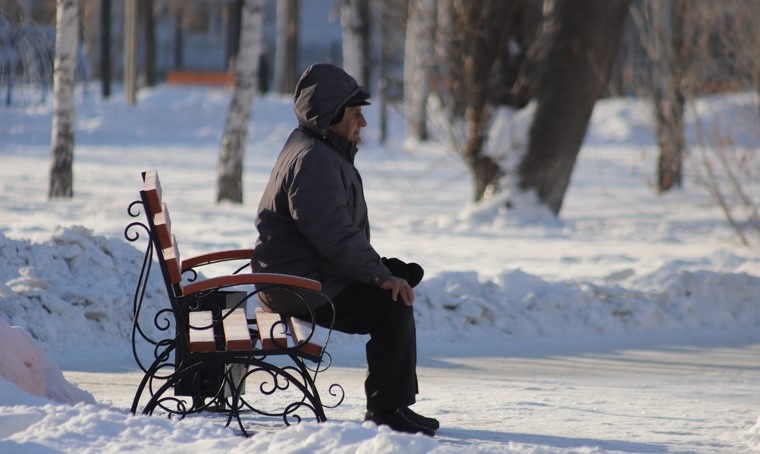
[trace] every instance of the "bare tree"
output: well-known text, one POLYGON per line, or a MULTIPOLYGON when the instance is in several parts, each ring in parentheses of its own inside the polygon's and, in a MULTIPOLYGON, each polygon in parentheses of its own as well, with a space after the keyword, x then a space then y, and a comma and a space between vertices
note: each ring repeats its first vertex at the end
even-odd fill
POLYGON ((437 5, 450 8, 438 17, 438 38, 444 42, 442 54, 446 56, 445 66, 438 65, 435 91, 450 116, 448 123, 452 125, 448 130, 452 144, 457 151, 464 159, 473 175, 474 191, 474 200, 478 201, 489 191, 495 188, 503 173, 498 160, 486 153, 485 146, 493 110, 502 90, 502 75, 509 62, 509 44, 514 35, 513 20, 521 9, 522 2, 518 0, 493 0, 478 2, 462 0, 453 0, 437 5), (459 126, 463 118, 465 125, 459 126))
POLYGON ((226 58, 225 59, 228 71, 233 71, 235 66, 235 61, 239 50, 241 27, 241 17, 244 0, 235 0, 227 4, 227 18, 228 16, 227 27, 225 53, 226 58))
POLYGON ((435 48, 437 9, 438 3, 434 0, 410 0, 408 7, 403 71, 404 81, 404 111, 407 128, 407 136, 415 140, 422 141, 428 140, 429 134, 427 120, 427 103, 430 93, 430 84, 433 79, 434 60, 435 54, 429 50, 435 48))
POLYGON ((124 65, 123 80, 125 99, 128 105, 135 105, 137 101, 137 69, 138 65, 137 61, 138 31, 138 23, 139 15, 138 0, 125 0, 124 5, 125 10, 124 17, 124 65))
POLYGON ((102 86, 102 97, 109 98, 111 94, 111 21, 111 0, 101 0, 100 11, 100 69, 100 74, 102 86))
POLYGON ((48 198, 73 198, 73 169, 75 126, 75 93, 78 35, 78 0, 57 0, 56 7, 56 48, 54 66, 53 97, 53 109, 50 176, 48 198))
POLYGON ((185 10, 183 4, 175 5, 173 11, 174 15, 173 46, 173 66, 175 70, 181 70, 184 66, 184 32, 185 10))
POLYGON ((340 15, 343 45, 343 69, 356 78, 359 84, 369 88, 372 82, 371 78, 372 56, 370 49, 371 13, 368 0, 340 0, 340 15))
POLYGON ((274 79, 275 89, 281 93, 292 93, 297 82, 298 72, 298 59, 299 37, 298 29, 299 17, 299 0, 277 0, 277 30, 275 56, 274 79))
POLYGON ((144 38, 144 65, 143 70, 145 86, 152 87, 156 85, 156 44, 154 10, 154 0, 140 0, 139 6, 144 38))
MULTIPOLYGON (((11 105, 14 86, 19 82, 36 84, 40 89, 42 100, 47 94, 52 80, 54 59, 54 43, 48 37, 43 27, 36 26, 25 14, 24 6, 20 0, 7 0, 0 3, 0 82, 6 86, 5 105, 11 105)), ((54 4, 49 12, 54 15, 54 4)))
POLYGON ((684 25, 687 3, 682 0, 654 0, 636 8, 632 8, 632 14, 641 35, 643 44, 651 63, 651 77, 650 86, 655 117, 655 129, 659 152, 657 171, 657 190, 661 193, 682 185, 682 179, 685 141, 684 132, 685 78, 688 62, 684 25))
POLYGON ((374 51, 373 57, 373 75, 376 79, 376 91, 373 103, 377 105, 379 113, 379 135, 378 139, 382 144, 388 137, 388 117, 389 107, 397 100, 399 91, 397 89, 401 83, 398 77, 397 69, 403 62, 403 49, 405 45, 405 35, 401 32, 405 29, 407 0, 389 0, 387 1, 371 3, 371 14, 377 25, 370 30, 370 37, 371 47, 374 51))
POLYGON ((604 89, 613 63, 629 0, 496 0, 475 2, 450 0, 438 3, 436 56, 438 60, 432 87, 449 117, 444 123, 454 149, 463 157, 473 176, 475 202, 496 194, 506 195, 502 200, 510 207, 509 193, 513 191, 532 193, 556 215, 559 211, 596 101, 604 89), (504 106, 515 112, 527 106, 532 99, 534 107, 523 116, 529 119, 529 133, 525 143, 489 144, 494 112, 504 106))
POLYGON ((629 0, 557 0, 556 5, 556 29, 550 42, 542 74, 537 82, 535 116, 529 132, 529 145, 525 156, 519 166, 520 188, 525 191, 535 191, 539 200, 556 214, 560 211, 580 147, 583 141, 594 106, 608 79, 617 49, 629 0))
POLYGON ((467 140, 463 151, 463 155, 475 178, 475 199, 482 198, 489 185, 502 174, 499 165, 494 159, 483 152, 493 107, 489 100, 493 94, 494 80, 498 71, 504 63, 503 56, 507 54, 506 49, 508 30, 504 23, 514 5, 514 1, 494 1, 483 4, 478 2, 456 1, 454 4, 459 17, 463 19, 464 32, 461 44, 465 58, 462 65, 456 69, 461 69, 462 92, 465 100, 464 113, 467 126, 467 140))
POLYGON ((436 43, 434 47, 435 61, 429 86, 448 117, 441 122, 455 151, 465 160, 472 174, 474 189, 474 201, 480 201, 487 194, 501 192, 501 181, 509 171, 505 171, 501 157, 516 154, 513 150, 495 150, 486 143, 495 109, 504 105, 522 109, 527 103, 536 78, 534 74, 543 54, 534 49, 541 43, 539 30, 542 23, 542 4, 540 0, 494 0, 479 2, 470 2, 463 0, 448 0, 436 3, 438 11, 435 28, 436 43))
POLYGON ((262 18, 261 0, 245 0, 242 11, 240 44, 236 62, 235 77, 235 84, 222 138, 218 169, 218 188, 217 201, 230 201, 234 203, 243 203, 243 185, 242 181, 243 161, 250 114, 256 90, 259 58, 261 48, 262 18))
POLYGON ((685 27, 691 62, 687 69, 687 79, 692 81, 687 87, 687 105, 694 120, 695 139, 687 169, 694 177, 697 184, 704 188, 719 207, 741 243, 748 246, 757 245, 760 240, 760 154, 760 103, 752 93, 756 92, 760 79, 760 31, 755 20, 760 12, 760 3, 750 0, 729 0, 721 3, 707 2, 691 3, 685 19, 685 27), (704 115, 705 109, 697 109, 698 102, 704 106, 718 102, 723 103, 724 115, 704 115), (713 98, 697 99, 700 94, 727 91, 737 92, 718 101, 713 98), (725 104, 734 104, 731 110, 725 109, 725 104))
POLYGON ((686 68, 686 55, 684 41, 684 18, 687 2, 680 0, 661 0, 653 4, 657 9, 655 15, 661 51, 661 59, 655 64, 654 101, 656 116, 656 133, 660 154, 658 162, 657 187, 659 192, 664 192, 676 187, 681 187, 685 140, 684 135, 684 91, 682 86, 686 68))

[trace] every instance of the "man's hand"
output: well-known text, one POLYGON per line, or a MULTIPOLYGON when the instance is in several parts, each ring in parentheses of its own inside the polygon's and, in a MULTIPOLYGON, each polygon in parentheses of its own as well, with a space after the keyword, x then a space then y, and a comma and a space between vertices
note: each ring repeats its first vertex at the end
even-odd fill
POLYGON ((395 302, 400 295, 403 303, 408 306, 413 306, 415 297, 413 289, 406 280, 396 276, 392 276, 380 284, 380 288, 392 291, 392 298, 395 302))

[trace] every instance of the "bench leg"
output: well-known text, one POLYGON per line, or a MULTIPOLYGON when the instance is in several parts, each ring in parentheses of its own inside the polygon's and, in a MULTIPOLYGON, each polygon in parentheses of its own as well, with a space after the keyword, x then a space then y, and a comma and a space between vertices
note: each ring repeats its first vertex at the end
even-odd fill
POLYGON ((246 365, 248 370, 243 378, 239 383, 238 388, 233 394, 230 413, 227 424, 231 424, 233 418, 237 421, 242 433, 247 434, 242 422, 241 415, 244 411, 249 411, 266 416, 281 416, 286 425, 291 425, 292 421, 300 422, 302 418, 297 412, 301 409, 308 409, 314 416, 319 423, 327 420, 324 412, 324 408, 315 387, 314 382, 299 357, 293 357, 295 363, 300 363, 299 367, 289 366, 282 367, 250 358, 241 358, 237 363, 246 365), (258 378, 258 391, 264 396, 286 391, 293 386, 298 392, 299 398, 276 411, 268 411, 260 405, 256 405, 243 397, 242 386, 246 381, 254 380, 250 377, 258 378))
MULTIPOLYGON (((243 424, 242 415, 247 411, 267 416, 281 416, 286 425, 301 421, 302 415, 298 414, 299 410, 308 409, 319 423, 327 420, 321 400, 314 381, 302 359, 293 354, 292 360, 296 365, 278 366, 255 357, 223 358, 202 362, 197 362, 164 377, 156 377, 155 373, 162 367, 169 367, 165 364, 156 366, 153 375, 146 374, 140 386, 141 392, 147 387, 152 391, 151 397, 143 409, 142 414, 151 415, 159 408, 168 413, 183 418, 188 414, 208 410, 223 411, 228 413, 227 426, 235 419, 242 433, 248 437, 248 433, 243 424), (218 367, 225 364, 243 366, 245 373, 233 373, 235 367, 227 367, 219 394, 208 403, 195 402, 191 396, 174 396, 173 389, 180 381, 192 380, 193 376, 202 374, 206 369, 218 367), (273 411, 254 404, 244 397, 246 381, 255 375, 260 378, 257 392, 264 396, 271 395, 293 389, 297 392, 297 398, 273 411), (152 381, 160 378, 164 383, 155 390, 151 385, 152 381), (225 402, 229 400, 229 405, 213 405, 225 402), (225 398, 225 388, 231 396, 225 398)), ((137 398, 133 403, 133 414, 137 411, 137 398)), ((257 399, 254 393, 253 400, 257 399)))
POLYGON ((154 380, 165 378, 158 376, 158 371, 171 365, 171 353, 175 350, 176 346, 175 342, 170 342, 162 352, 158 354, 150 366, 146 369, 133 399, 132 405, 130 411, 132 414, 136 414, 139 403, 146 386, 152 391, 153 387, 152 385, 154 380))

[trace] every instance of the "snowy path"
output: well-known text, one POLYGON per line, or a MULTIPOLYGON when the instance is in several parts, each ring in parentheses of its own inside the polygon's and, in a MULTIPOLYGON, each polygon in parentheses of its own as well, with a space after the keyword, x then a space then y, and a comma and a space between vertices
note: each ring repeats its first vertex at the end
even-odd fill
MULTIPOLYGON (((498 354, 494 347, 480 348, 481 354, 473 355, 477 345, 445 345, 446 357, 436 357, 433 345, 421 347, 419 375, 421 394, 415 409, 439 417, 443 426, 436 438, 442 446, 461 448, 475 447, 496 452, 524 452, 539 448, 539 452, 586 452, 597 450, 602 452, 653 453, 665 452, 692 453, 749 452, 741 442, 743 431, 756 424, 760 402, 760 333, 700 334, 701 339, 679 340, 651 337, 646 340, 613 338, 559 339, 508 340, 498 354)), ((347 398, 340 408, 328 411, 328 417, 335 422, 361 421, 363 408, 362 383, 364 376, 361 351, 355 345, 339 346, 336 357, 348 364, 330 369, 326 381, 339 381, 346 388, 347 398)), ((95 395, 99 402, 126 410, 139 375, 133 372, 108 373, 66 370, 66 377, 95 395)), ((278 428, 274 421, 265 430, 278 428)))

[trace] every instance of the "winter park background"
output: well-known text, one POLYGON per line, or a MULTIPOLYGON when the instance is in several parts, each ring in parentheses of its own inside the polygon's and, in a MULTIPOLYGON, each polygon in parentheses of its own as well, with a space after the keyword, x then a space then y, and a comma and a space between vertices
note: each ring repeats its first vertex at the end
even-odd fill
MULTIPOLYGON (((760 261, 759 249, 739 246, 717 207, 692 180, 680 191, 658 197, 651 186, 656 155, 646 102, 615 98, 598 102, 559 221, 537 210, 508 216, 497 205, 470 206, 470 181, 463 164, 438 143, 405 147, 402 120, 394 114, 388 143, 377 143, 377 107, 366 108, 369 125, 356 163, 364 175, 375 244, 381 254, 421 262, 428 273, 417 291, 420 393, 417 410, 438 417, 443 425, 436 438, 398 434, 363 422, 363 339, 341 335, 334 337, 330 348, 336 363, 327 373, 346 388, 346 402, 328 413, 329 423, 282 428, 280 421, 262 421, 258 435, 244 440, 218 418, 191 417, 178 422, 159 416, 130 416, 128 409, 140 376, 129 351, 131 301, 142 252, 124 240, 128 204, 138 197, 141 170, 158 168, 178 239, 187 256, 219 249, 251 247, 255 238, 253 222, 258 198, 283 140, 295 124, 289 97, 265 96, 254 103, 245 161, 245 204, 214 204, 218 139, 230 94, 223 89, 162 86, 142 92, 137 106, 127 107, 118 95, 103 101, 92 93, 79 93, 74 199, 51 202, 46 197, 52 107, 32 93, 0 113, 0 211, 3 217, 0 239, 0 452, 183 452, 201 450, 212 452, 757 452, 760 448, 760 261)), ((701 100, 696 110, 723 125, 737 122, 748 98, 734 95, 701 100)), ((519 140, 520 118, 501 113, 491 140, 519 140)), ((149 290, 150 305, 166 303, 158 279, 149 290)))
MULTIPOLYGON (((158 169, 184 256, 222 249, 251 247, 255 239, 254 218, 258 199, 275 158, 294 123, 290 97, 268 96, 254 100, 244 167, 245 204, 215 204, 217 158, 230 92, 224 89, 166 86, 141 90, 137 106, 126 106, 118 88, 109 100, 98 98, 96 85, 78 87, 73 200, 47 200, 52 110, 49 94, 19 83, 13 88, 11 104, 0 109, 0 453, 111 452, 506 453, 760 453, 760 252, 756 236, 749 247, 741 246, 716 203, 696 181, 703 132, 739 139, 719 144, 731 151, 758 146, 757 94, 731 94, 702 98, 687 107, 688 158, 684 188, 658 197, 654 188, 657 149, 652 131, 651 104, 644 100, 608 99, 598 102, 558 220, 532 205, 530 200, 513 200, 520 210, 505 213, 500 199, 472 206, 470 174, 444 143, 404 144, 404 121, 394 112, 388 142, 380 145, 378 103, 365 109, 369 122, 357 160, 366 188, 375 245, 381 254, 421 262, 428 272, 417 290, 420 396, 415 408, 442 421, 435 438, 406 435, 363 423, 364 340, 359 336, 335 335, 328 347, 335 362, 319 382, 341 384, 347 393, 344 404, 326 412, 330 422, 284 427, 279 419, 260 417, 249 421, 256 435, 245 440, 218 415, 190 417, 182 421, 131 415, 128 409, 141 376, 130 353, 132 296, 143 252, 124 239, 128 205, 138 197, 141 170, 158 169)), ((497 150, 524 143, 529 107, 515 115, 500 111, 488 142, 497 150)), ((331 2, 309 1, 303 44, 341 40, 339 23, 313 25, 331 2)), ((156 278, 148 289, 147 305, 166 305, 163 285, 156 278)), ((760 195, 759 181, 747 181, 749 194, 760 195)), ((199 61, 215 61, 207 55, 190 52, 199 61)))

